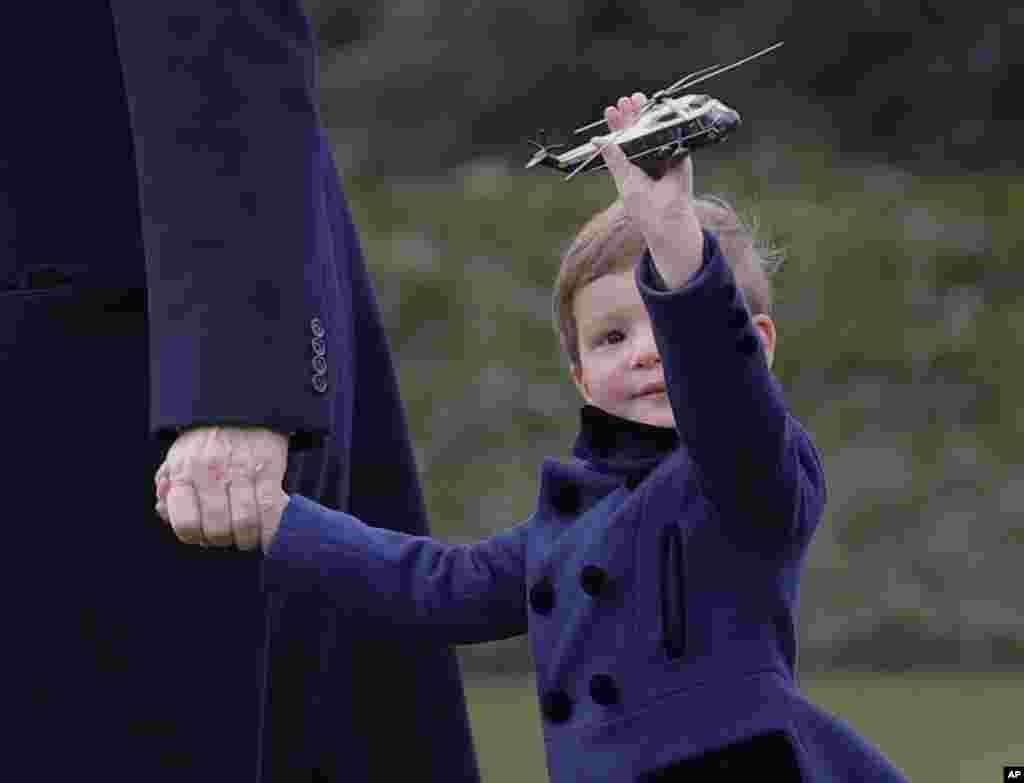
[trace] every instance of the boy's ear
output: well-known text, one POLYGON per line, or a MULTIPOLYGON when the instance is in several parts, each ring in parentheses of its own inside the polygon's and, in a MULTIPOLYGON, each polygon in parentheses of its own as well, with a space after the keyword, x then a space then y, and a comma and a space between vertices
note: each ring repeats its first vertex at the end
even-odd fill
POLYGON ((777 342, 777 334, 775 325, 770 316, 764 314, 754 315, 751 321, 758 330, 758 334, 765 352, 768 368, 772 367, 775 350, 777 342))

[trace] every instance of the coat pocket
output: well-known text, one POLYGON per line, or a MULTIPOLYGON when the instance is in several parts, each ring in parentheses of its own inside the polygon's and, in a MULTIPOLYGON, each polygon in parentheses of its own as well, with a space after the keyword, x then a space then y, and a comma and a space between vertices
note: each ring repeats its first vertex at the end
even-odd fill
POLYGON ((661 531, 660 554, 660 594, 663 646, 669 660, 682 657, 685 646, 685 552, 682 532, 678 524, 669 524, 661 531))

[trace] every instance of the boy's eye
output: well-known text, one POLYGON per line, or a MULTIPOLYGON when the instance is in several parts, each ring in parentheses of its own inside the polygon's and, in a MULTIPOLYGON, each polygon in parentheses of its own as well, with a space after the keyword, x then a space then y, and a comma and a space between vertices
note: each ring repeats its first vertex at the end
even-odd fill
POLYGON ((621 330, 616 329, 605 332, 599 342, 600 343, 606 342, 611 344, 615 344, 624 340, 625 336, 621 330))

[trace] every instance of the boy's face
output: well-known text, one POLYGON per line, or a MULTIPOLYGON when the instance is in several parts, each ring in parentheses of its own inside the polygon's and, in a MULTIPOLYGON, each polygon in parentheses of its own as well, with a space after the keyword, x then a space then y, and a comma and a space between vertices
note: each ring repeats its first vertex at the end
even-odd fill
POLYGON ((573 368, 573 379, 586 401, 616 416, 656 426, 675 427, 674 416, 665 390, 663 370, 654 337, 651 321, 636 285, 632 269, 601 276, 578 291, 574 298, 573 307, 579 338, 580 365, 573 368))
MULTIPOLYGON (((674 416, 666 393, 663 369, 654 338, 652 323, 635 282, 633 270, 627 270, 600 277, 577 292, 572 303, 578 331, 580 364, 572 369, 573 380, 587 402, 619 417, 655 426, 675 427, 674 416)), ((757 315, 752 320, 758 331, 770 368, 775 346, 775 328, 767 315, 757 315)))

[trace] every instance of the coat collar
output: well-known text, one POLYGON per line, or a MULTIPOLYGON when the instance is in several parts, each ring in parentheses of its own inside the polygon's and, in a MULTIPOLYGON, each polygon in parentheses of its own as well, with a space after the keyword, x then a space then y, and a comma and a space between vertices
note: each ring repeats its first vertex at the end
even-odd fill
POLYGON ((650 425, 622 418, 609 413, 598 407, 589 404, 582 407, 580 432, 573 448, 573 456, 583 460, 600 472, 631 476, 642 477, 648 473, 666 456, 679 447, 680 440, 676 429, 650 425))

